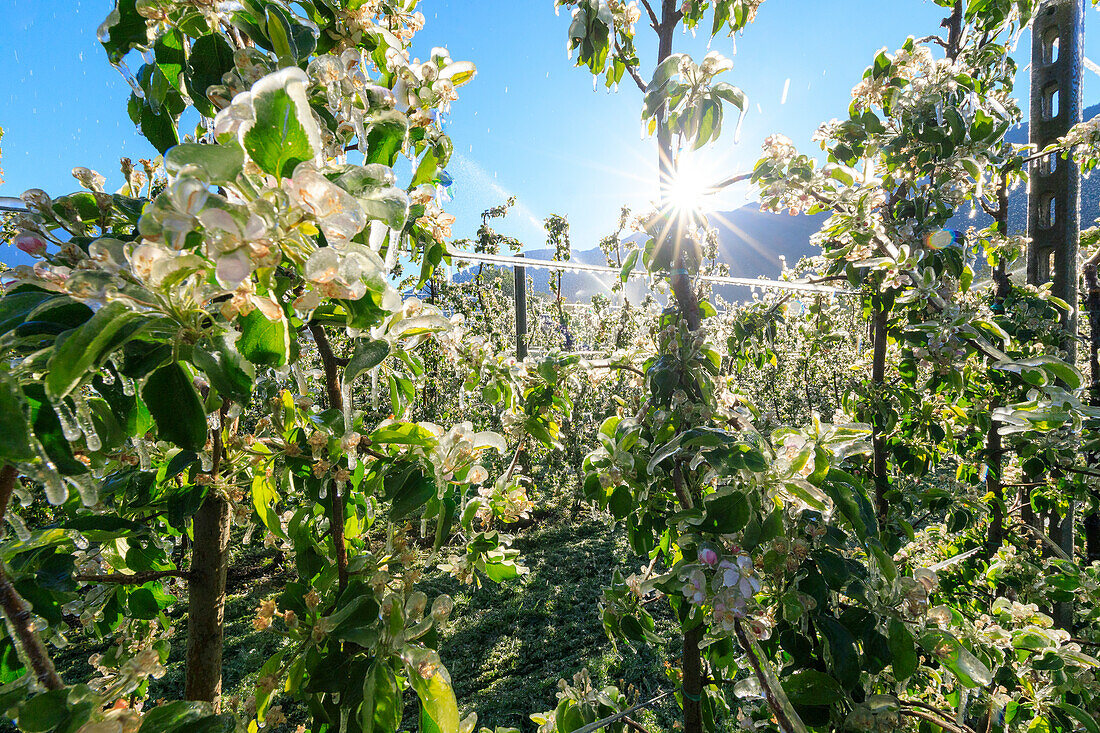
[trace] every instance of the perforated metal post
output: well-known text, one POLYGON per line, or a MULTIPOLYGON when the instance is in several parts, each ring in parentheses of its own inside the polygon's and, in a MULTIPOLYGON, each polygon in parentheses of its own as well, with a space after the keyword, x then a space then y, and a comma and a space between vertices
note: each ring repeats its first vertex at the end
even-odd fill
MULTIPOLYGON (((1054 142, 1082 120, 1082 91, 1084 0, 1049 0, 1040 7, 1033 24, 1030 129, 1030 141, 1039 151, 1054 142)), ((1051 282, 1054 295, 1076 306, 1078 283, 1077 258, 1080 230, 1080 201, 1079 170, 1075 163, 1053 154, 1033 162, 1029 186, 1028 233, 1031 240, 1027 260, 1028 282, 1036 285, 1051 282)), ((1067 322, 1070 333, 1076 333, 1077 316, 1075 307, 1067 322)), ((1076 350, 1074 340, 1069 338, 1066 345, 1070 350, 1071 364, 1076 350)))
MULTIPOLYGON (((527 329, 526 296, 526 267, 516 265, 514 269, 514 289, 516 320, 516 343, 517 359, 522 360, 527 357, 527 345, 526 341, 527 329)), ((516 257, 523 257, 522 253, 516 257)))
MULTIPOLYGON (((1028 233, 1031 240, 1027 257, 1028 283, 1039 285, 1052 282, 1052 292, 1072 307, 1064 320, 1069 335, 1064 342, 1068 362, 1073 364, 1076 359, 1078 288, 1078 252, 1080 232, 1080 178, 1078 165, 1053 153, 1034 162, 1030 171, 1028 211, 1028 233)), ((1082 120, 1082 82, 1085 0, 1049 0, 1040 7, 1032 24, 1032 49, 1030 141, 1037 151, 1044 149, 1082 120)), ((1074 551, 1073 510, 1072 504, 1064 517, 1050 516, 1049 534, 1071 558, 1074 551)), ((1068 604, 1057 604, 1054 613, 1058 625, 1066 629, 1072 623, 1072 607, 1068 604)))

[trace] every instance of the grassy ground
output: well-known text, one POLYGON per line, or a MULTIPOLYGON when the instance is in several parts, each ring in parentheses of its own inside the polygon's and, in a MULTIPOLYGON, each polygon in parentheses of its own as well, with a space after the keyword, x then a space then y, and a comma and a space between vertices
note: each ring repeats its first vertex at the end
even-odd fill
MULTIPOLYGON (((558 681, 587 667, 595 682, 619 684, 632 700, 646 700, 670 685, 664 675, 665 662, 678 656, 672 647, 655 652, 612 646, 602 629, 597 608, 602 589, 616 566, 628 574, 638 568, 622 534, 610 528, 609 519, 583 509, 576 517, 564 498, 538 513, 532 526, 518 532, 515 544, 531 572, 519 580, 501 585, 465 586, 438 572, 429 575, 420 587, 431 597, 444 592, 452 596, 456 604, 439 653, 450 671, 462 713, 477 711, 481 727, 511 726, 528 732, 535 728, 528 715, 554 708, 558 681)), ((293 578, 293 566, 277 559, 273 550, 237 545, 229 575, 223 672, 225 693, 243 699, 251 695, 255 671, 279 648, 280 636, 254 630, 251 621, 260 602, 278 593, 284 583, 293 578)), ((175 610, 176 623, 167 674, 151 686, 151 698, 179 699, 183 690, 183 661, 186 649, 185 604, 175 610)), ((59 653, 57 666, 67 680, 87 680, 93 672, 86 659, 104 646, 81 642, 59 653)), ((664 707, 638 713, 636 718, 653 728, 671 728, 674 704, 665 700, 664 707)), ((281 700, 290 729, 308 722, 304 708, 289 700, 281 700)), ((414 695, 408 693, 404 729, 416 729, 414 695)), ((666 618, 658 624, 672 628, 666 618)))

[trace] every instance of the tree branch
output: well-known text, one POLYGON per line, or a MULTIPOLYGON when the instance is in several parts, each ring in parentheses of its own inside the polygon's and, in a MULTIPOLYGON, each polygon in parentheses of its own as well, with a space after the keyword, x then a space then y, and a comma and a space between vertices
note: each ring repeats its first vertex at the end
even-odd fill
POLYGON ((645 9, 650 19, 651 25, 655 31, 659 31, 660 21, 649 1, 650 0, 640 0, 642 5, 645 9))
MULTIPOLYGON (((31 627, 32 615, 30 610, 14 588, 7 575, 4 566, 0 562, 0 607, 14 632, 16 647, 21 653, 20 655, 33 672, 39 684, 49 690, 61 690, 64 686, 42 641, 31 627)), ((6 514, 18 477, 18 473, 14 466, 6 465, 0 468, 0 522, 6 514)))
POLYGON ((735 630, 739 643, 749 659, 750 664, 768 703, 779 725, 781 730, 791 731, 795 730, 787 716, 786 711, 776 696, 764 672, 760 661, 756 656, 753 650, 752 645, 745 632, 741 619, 735 619, 735 630))
POLYGON ((183 578, 190 578, 190 572, 178 570, 153 571, 130 574, 117 573, 103 574, 76 574, 73 579, 81 582, 123 585, 141 585, 151 581, 174 577, 183 578))
POLYGON ((635 65, 627 63, 622 49, 617 39, 614 39, 614 50, 620 61, 622 61, 628 73, 635 82, 639 89, 645 94, 648 86, 641 77, 638 69, 635 65))
MULTIPOLYGON (((309 329, 317 345, 325 376, 326 391, 331 409, 343 410, 343 400, 340 384, 339 366, 323 327, 319 324, 310 324, 309 329)), ((344 505, 339 484, 333 480, 331 491, 332 517, 331 523, 336 560, 339 590, 343 591, 348 586, 348 561, 344 533, 344 505)))

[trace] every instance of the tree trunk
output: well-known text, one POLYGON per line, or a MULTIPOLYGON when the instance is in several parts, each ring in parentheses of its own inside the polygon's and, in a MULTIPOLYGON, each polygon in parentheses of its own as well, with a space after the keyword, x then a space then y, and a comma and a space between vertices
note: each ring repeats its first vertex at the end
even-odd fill
MULTIPOLYGON (((875 495, 876 513, 880 523, 884 523, 888 515, 889 503, 886 495, 889 488, 886 447, 880 416, 876 416, 872 423, 873 427, 872 443, 873 451, 873 476, 875 487, 875 495)), ((877 395, 876 399, 880 398, 885 384, 888 312, 879 298, 874 298, 872 383, 877 395)))
POLYGON ((682 689, 684 716, 684 733, 697 733, 703 729, 701 697, 703 688, 702 677, 702 668, 700 651, 698 646, 703 634, 703 628, 701 624, 685 633, 683 643, 683 653, 682 670, 683 674, 682 689))
MULTIPOLYGON (((56 671, 52 661, 42 641, 31 627, 32 615, 25 602, 19 595, 10 581, 1 562, 0 565, 0 607, 7 623, 9 634, 12 638, 21 661, 31 670, 38 684, 48 690, 57 690, 64 688, 64 683, 56 671)), ((7 511, 18 477, 18 472, 13 466, 5 465, 0 469, 0 526, 7 511)))
POLYGON ((230 522, 230 508, 227 502, 211 490, 193 519, 193 549, 189 580, 188 635, 185 692, 186 699, 211 702, 217 709, 220 703, 222 687, 222 662, 226 581, 230 522))
MULTIPOLYGON (((1100 407, 1100 276, 1097 271, 1100 264, 1100 250, 1085 263, 1083 269, 1086 291, 1085 309, 1088 319, 1090 332, 1089 345, 1089 359, 1091 383, 1089 404, 1094 407, 1100 407)), ((1087 562, 1100 562, 1100 514, 1094 509, 1085 517, 1084 524, 1086 544, 1087 562)), ((1096 465, 1100 460, 1100 456, 1094 454, 1088 457, 1088 465, 1096 465)), ((1094 490, 1093 503, 1100 502, 1100 498, 1094 490)))

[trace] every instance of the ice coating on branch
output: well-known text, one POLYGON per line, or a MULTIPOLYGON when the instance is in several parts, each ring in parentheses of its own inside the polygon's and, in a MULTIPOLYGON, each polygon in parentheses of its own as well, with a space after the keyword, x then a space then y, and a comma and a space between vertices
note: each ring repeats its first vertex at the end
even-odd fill
POLYGON ((139 470, 146 471, 150 470, 152 466, 151 462, 151 458, 144 440, 139 437, 133 437, 132 442, 139 458, 139 470))

